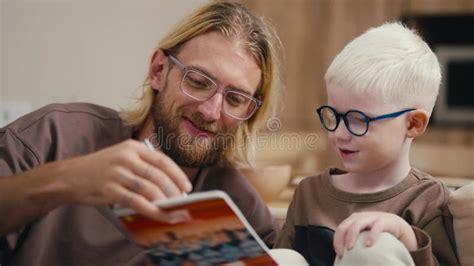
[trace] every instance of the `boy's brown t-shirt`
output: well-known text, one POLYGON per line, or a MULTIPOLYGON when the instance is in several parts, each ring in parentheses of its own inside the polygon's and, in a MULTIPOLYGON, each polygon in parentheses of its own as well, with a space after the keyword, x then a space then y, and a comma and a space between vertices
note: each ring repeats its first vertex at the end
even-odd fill
POLYGON ((404 180, 392 188, 375 193, 357 194, 346 192, 338 189, 332 184, 331 175, 346 173, 338 169, 329 169, 321 174, 305 178, 297 187, 288 211, 285 223, 277 238, 275 248, 282 248, 305 249, 301 253, 316 254, 323 248, 322 244, 335 228, 345 219, 353 213, 367 211, 382 211, 397 214, 410 224, 414 229, 420 248, 411 253, 416 265, 447 265, 459 265, 455 252, 454 237, 452 226, 452 217, 446 205, 449 192, 443 184, 430 176, 416 169, 412 169, 404 180))

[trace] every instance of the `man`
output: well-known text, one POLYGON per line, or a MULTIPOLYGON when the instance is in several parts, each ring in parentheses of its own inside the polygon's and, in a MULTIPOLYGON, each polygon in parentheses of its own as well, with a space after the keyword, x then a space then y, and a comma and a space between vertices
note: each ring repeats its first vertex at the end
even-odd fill
POLYGON ((231 2, 213 2, 194 12, 165 37, 153 55, 142 97, 136 109, 118 113, 110 109, 90 104, 57 104, 47 106, 23 117, 0 130, 0 265, 127 265, 144 264, 145 254, 120 232, 120 226, 109 206, 119 204, 130 207, 149 217, 160 218, 160 211, 152 202, 190 192, 217 189, 224 190, 230 195, 265 242, 272 245, 274 236, 272 219, 263 201, 233 166, 239 163, 248 163, 251 137, 264 121, 277 97, 278 60, 276 52, 279 47, 278 37, 264 22, 240 4, 231 2), (148 149, 143 143, 144 138, 154 143, 156 151, 148 149))

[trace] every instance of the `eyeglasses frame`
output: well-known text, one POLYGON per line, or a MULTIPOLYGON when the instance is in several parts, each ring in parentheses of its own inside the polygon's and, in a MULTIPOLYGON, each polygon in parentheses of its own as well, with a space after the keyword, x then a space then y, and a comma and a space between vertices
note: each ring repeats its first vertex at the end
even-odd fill
POLYGON ((204 102, 212 98, 215 94, 220 93, 225 97, 227 92, 231 92, 239 94, 255 102, 256 106, 254 110, 245 118, 240 118, 226 112, 224 106, 224 99, 222 105, 222 109, 226 115, 238 120, 244 121, 250 119, 263 104, 263 101, 252 96, 246 93, 236 90, 228 89, 218 86, 216 81, 215 81, 210 77, 203 73, 183 63, 174 56, 172 55, 167 55, 175 65, 176 65, 183 71, 182 79, 180 83, 180 89, 184 94, 197 101, 204 102), (215 91, 209 98, 203 100, 191 95, 182 89, 182 83, 184 82, 184 78, 188 72, 194 72, 205 77, 214 84, 217 89, 215 91))
POLYGON ((331 132, 336 131, 341 121, 341 116, 347 130, 353 135, 358 137, 363 136, 367 133, 369 128, 370 122, 375 121, 398 117, 403 114, 409 112, 416 110, 416 108, 408 108, 403 110, 382 115, 374 117, 370 117, 363 112, 358 110, 353 109, 348 111, 344 113, 339 113, 336 109, 331 106, 327 105, 323 105, 316 109, 316 112, 319 118, 321 123, 325 129, 331 132), (365 121, 366 125, 366 130, 361 134, 356 134, 350 129, 349 122, 347 119, 347 114, 355 112, 361 114, 365 121), (336 116, 336 125, 334 129, 327 128, 323 120, 322 113, 322 109, 329 108, 336 116))

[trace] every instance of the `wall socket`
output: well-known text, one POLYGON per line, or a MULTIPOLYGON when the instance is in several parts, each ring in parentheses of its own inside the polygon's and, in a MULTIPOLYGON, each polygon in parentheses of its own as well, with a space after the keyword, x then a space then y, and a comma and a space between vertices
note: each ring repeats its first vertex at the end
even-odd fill
POLYGON ((27 102, 1 102, 0 105, 0 128, 5 126, 9 123, 13 121, 21 116, 30 112, 31 112, 32 108, 32 107, 31 103, 27 102))

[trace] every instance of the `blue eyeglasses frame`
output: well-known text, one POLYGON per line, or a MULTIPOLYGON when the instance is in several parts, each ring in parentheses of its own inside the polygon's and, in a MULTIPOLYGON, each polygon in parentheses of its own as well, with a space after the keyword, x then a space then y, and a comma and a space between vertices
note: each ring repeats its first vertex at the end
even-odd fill
POLYGON ((321 123, 325 129, 331 132, 335 131, 337 129, 342 118, 346 127, 351 134, 355 136, 361 136, 365 135, 368 131, 370 122, 375 121, 391 118, 394 118, 411 111, 416 110, 416 108, 410 108, 399 111, 378 116, 374 117, 370 117, 363 112, 358 110, 350 110, 344 113, 339 113, 336 109, 331 106, 327 105, 323 105, 316 110, 316 112, 319 117, 321 123), (365 131, 362 133, 357 133, 353 132, 349 124, 347 117, 349 113, 358 113, 363 117, 366 124, 365 131), (329 128, 324 121, 324 118, 322 112, 325 108, 331 110, 335 115, 336 120, 336 124, 334 128, 329 128))

